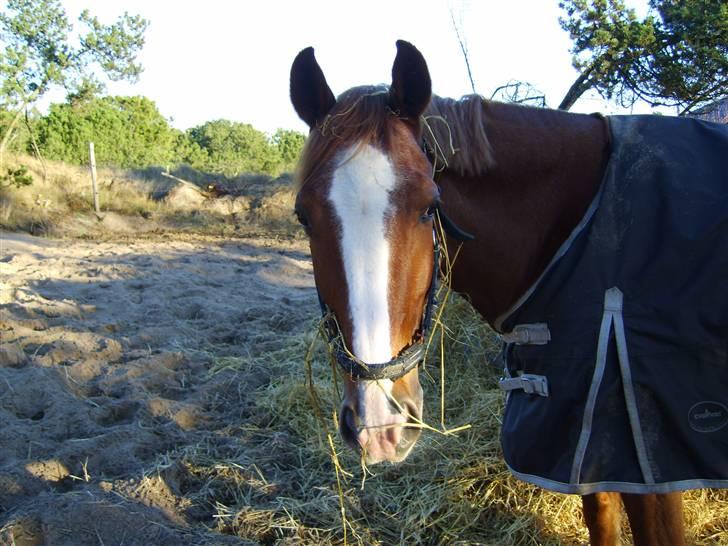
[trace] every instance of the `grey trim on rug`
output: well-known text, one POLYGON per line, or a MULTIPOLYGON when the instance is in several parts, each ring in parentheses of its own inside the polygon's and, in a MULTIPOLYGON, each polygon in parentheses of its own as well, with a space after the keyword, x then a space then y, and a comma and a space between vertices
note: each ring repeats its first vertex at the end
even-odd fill
POLYGON ((533 475, 522 473, 515 470, 506 462, 508 469, 514 477, 542 488, 559 493, 585 495, 602 492, 612 492, 640 494, 659 494, 705 488, 722 489, 728 489, 728 480, 702 479, 696 479, 646 484, 629 482, 616 482, 612 481, 587 483, 580 484, 576 483, 565 483, 533 475))

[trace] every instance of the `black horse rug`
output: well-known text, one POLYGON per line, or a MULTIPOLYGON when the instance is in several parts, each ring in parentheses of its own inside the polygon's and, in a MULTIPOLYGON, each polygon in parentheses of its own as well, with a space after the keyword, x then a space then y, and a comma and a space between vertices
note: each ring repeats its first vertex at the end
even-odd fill
POLYGON ((583 494, 604 491, 659 493, 705 487, 728 488, 728 126, 688 119, 653 116, 619 116, 610 118, 612 154, 598 194, 581 223, 563 245, 539 280, 495 326, 503 333, 506 374, 500 386, 508 392, 501 439, 506 462, 515 476, 554 491, 583 494))

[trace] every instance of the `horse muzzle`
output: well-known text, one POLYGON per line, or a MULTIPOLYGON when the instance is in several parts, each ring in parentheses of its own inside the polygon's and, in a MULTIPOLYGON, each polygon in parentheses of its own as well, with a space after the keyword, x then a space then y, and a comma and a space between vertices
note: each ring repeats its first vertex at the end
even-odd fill
POLYGON ((366 385, 354 386, 358 396, 345 398, 340 411, 339 420, 339 428, 342 437, 351 448, 361 451, 367 464, 375 464, 381 462, 400 462, 406 458, 414 446, 421 433, 422 413, 422 391, 415 371, 413 380, 416 385, 413 394, 397 399, 392 395, 384 381, 365 381, 366 385))

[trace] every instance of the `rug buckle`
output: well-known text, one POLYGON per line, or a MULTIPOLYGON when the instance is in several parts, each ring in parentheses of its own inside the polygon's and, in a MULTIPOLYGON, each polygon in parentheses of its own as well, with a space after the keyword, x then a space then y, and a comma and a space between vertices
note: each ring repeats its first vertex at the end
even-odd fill
POLYGON ((515 326, 511 332, 500 334, 502 341, 506 343, 513 343, 517 345, 546 345, 551 339, 550 331, 546 323, 533 323, 531 324, 520 324, 515 326))
POLYGON ((523 374, 515 377, 504 377, 499 380, 499 388, 506 392, 514 390, 521 389, 528 394, 536 394, 543 397, 549 397, 548 381, 546 376, 531 374, 523 374))

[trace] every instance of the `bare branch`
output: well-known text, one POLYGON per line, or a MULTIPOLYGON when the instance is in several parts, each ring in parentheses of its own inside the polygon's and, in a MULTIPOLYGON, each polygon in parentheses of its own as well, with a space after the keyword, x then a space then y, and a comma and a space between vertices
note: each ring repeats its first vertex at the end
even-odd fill
POLYGON ((521 104, 528 103, 533 104, 538 107, 546 107, 545 95, 539 90, 529 83, 520 81, 512 81, 496 88, 489 99, 521 104))
POLYGON ((469 79, 473 93, 477 94, 476 88, 472 74, 469 59, 467 44, 464 37, 461 34, 459 26, 456 22, 453 10, 454 9, 450 8, 451 19, 456 35, 459 44, 464 58, 469 79))

